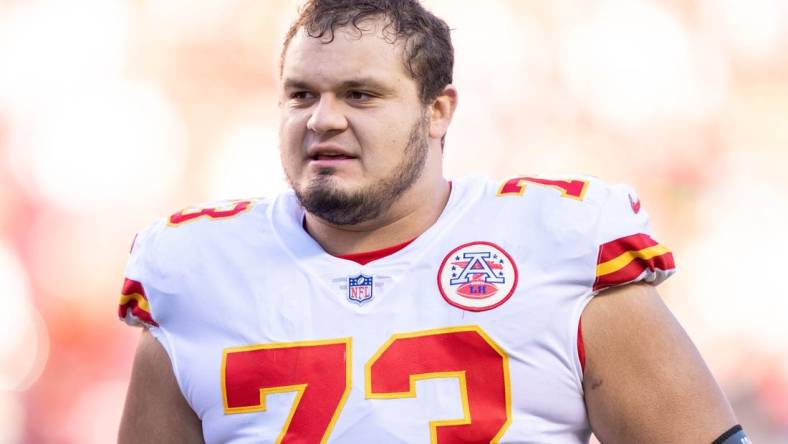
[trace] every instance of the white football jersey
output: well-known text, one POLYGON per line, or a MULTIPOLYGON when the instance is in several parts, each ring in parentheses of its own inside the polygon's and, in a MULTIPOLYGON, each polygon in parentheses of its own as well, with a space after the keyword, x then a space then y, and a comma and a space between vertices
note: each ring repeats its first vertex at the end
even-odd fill
POLYGON ((488 443, 585 443, 590 433, 583 397, 582 370, 578 349, 578 321, 587 302, 603 288, 639 281, 657 284, 674 272, 672 253, 650 238, 646 214, 633 190, 625 186, 609 186, 595 179, 555 180, 523 176, 500 183, 479 177, 454 181, 448 204, 435 224, 402 250, 364 265, 327 254, 303 228, 304 211, 291 191, 271 200, 234 201, 183 210, 140 233, 130 256, 119 314, 129 324, 147 326, 168 352, 182 394, 201 420, 206 443, 488 443))

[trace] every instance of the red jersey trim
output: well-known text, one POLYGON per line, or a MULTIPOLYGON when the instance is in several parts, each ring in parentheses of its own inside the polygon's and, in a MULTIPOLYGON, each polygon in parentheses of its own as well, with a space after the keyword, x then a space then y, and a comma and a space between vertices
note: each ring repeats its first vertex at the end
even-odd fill
POLYGON ((118 315, 121 319, 125 319, 129 313, 144 323, 149 325, 158 327, 158 323, 153 319, 150 311, 150 307, 143 287, 140 282, 126 278, 121 293, 118 315))
POLYGON ((403 249, 412 243, 416 239, 412 239, 403 243, 390 247, 372 251, 338 256, 337 257, 355 262, 361 265, 365 265, 370 262, 389 256, 403 249))
POLYGON ((639 233, 611 241, 600 246, 596 272, 596 279, 593 285, 594 291, 634 281, 644 272, 671 271, 675 268, 674 257, 668 248, 658 243, 645 234, 639 233))

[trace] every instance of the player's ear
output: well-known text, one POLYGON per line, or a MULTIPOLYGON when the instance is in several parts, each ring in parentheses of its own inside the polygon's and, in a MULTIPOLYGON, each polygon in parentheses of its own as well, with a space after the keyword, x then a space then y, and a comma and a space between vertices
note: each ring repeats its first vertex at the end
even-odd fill
POLYGON ((458 100, 457 90, 453 85, 449 84, 443 90, 439 96, 435 98, 429 106, 428 112, 430 117, 429 128, 429 138, 442 139, 445 135, 457 106, 458 100))

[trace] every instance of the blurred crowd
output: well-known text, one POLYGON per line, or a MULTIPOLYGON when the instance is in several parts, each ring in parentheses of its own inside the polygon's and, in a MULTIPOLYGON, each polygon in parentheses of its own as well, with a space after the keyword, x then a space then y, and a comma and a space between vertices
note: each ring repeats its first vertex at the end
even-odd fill
MULTIPOLYGON (((278 159, 277 65, 282 38, 299 5, 291 0, 74 0, 0 0, 0 383, 0 443, 104 443, 114 441, 138 334, 115 318, 125 259, 134 233, 153 220, 200 201, 272 194, 286 188, 278 159)), ((784 0, 424 0, 426 6, 447 20, 453 31, 460 105, 446 144, 447 175, 589 174, 635 186, 652 219, 653 236, 673 249, 680 272, 659 288, 665 299, 695 341, 755 443, 788 442, 788 298, 782 261, 788 246, 788 7, 784 0)))

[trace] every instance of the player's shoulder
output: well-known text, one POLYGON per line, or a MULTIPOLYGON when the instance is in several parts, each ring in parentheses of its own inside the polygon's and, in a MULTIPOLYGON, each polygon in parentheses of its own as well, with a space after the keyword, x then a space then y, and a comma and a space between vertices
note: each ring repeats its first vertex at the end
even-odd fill
POLYGON ((578 241, 582 238, 597 241, 599 236, 606 237, 617 235, 623 231, 647 230, 648 216, 641 206, 639 197, 631 186, 624 184, 612 184, 598 178, 586 175, 525 175, 497 180, 476 177, 470 183, 483 189, 477 204, 486 214, 494 214, 496 219, 505 221, 519 231, 526 230, 565 241, 578 241))
POLYGON ((608 205, 611 200, 620 201, 638 209, 639 201, 636 193, 632 187, 626 184, 614 184, 593 176, 578 174, 553 175, 543 174, 532 174, 496 179, 478 177, 470 179, 474 186, 483 186, 482 201, 493 202, 508 206, 526 206, 530 208, 535 205, 541 207, 556 207, 581 211, 591 209, 600 209, 608 205))
POLYGON ((267 209, 270 205, 270 198, 246 198, 210 201, 188 206, 156 220, 137 234, 132 249, 154 250, 154 255, 169 254, 182 255, 203 242, 214 241, 221 242, 223 238, 242 238, 245 232, 261 231, 266 226, 265 221, 268 217, 267 209))
POLYGON ((173 229, 188 227, 194 230, 205 229, 220 229, 245 223, 258 216, 265 215, 265 209, 269 204, 269 199, 256 197, 258 198, 232 199, 204 202, 183 208, 173 213, 166 218, 166 227, 173 229))

